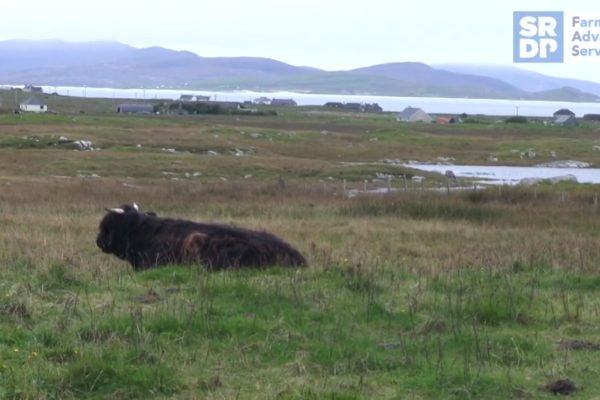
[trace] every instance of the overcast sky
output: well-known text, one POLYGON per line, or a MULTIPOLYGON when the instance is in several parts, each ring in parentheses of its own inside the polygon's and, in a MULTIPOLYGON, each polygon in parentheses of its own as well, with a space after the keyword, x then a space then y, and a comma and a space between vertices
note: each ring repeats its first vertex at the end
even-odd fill
MULTIPOLYGON (((600 0, 453 0, 369 0, 250 0, 209 1, 205 0, 105 0, 99 1, 77 0, 29 0, 25 2, 3 1, 0 29, 0 39, 40 39, 55 38, 73 41, 98 40, 115 40, 138 47, 156 45, 174 49, 190 50, 203 56, 259 56, 273 58, 296 65, 308 65, 329 70, 346 69, 388 62, 419 61, 427 63, 448 62, 476 62, 512 64, 512 11, 561 11, 572 10, 600 12, 600 0)), ((553 65, 520 64, 516 66, 558 76, 600 81, 600 65, 557 64, 553 65)))

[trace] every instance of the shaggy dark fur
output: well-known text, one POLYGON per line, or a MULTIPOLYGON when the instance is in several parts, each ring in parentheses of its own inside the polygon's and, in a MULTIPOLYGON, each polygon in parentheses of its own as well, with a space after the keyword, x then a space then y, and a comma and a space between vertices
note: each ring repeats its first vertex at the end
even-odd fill
POLYGON ((135 204, 109 210, 100 223, 96 244, 104 253, 111 254, 130 263, 136 271, 171 264, 187 265, 201 263, 209 270, 219 270, 229 268, 257 267, 258 268, 278 265, 282 267, 308 267, 309 263, 297 249, 271 233, 240 228, 222 224, 209 224, 171 218, 162 218, 153 212, 140 213, 135 204))

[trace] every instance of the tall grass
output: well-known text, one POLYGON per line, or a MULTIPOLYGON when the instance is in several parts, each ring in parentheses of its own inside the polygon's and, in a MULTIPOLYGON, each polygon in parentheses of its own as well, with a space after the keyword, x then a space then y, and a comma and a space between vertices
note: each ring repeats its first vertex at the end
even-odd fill
POLYGON ((4 268, 0 291, 0 398, 210 398, 429 398, 543 398, 539 385, 568 376, 588 394, 599 390, 595 372, 600 365, 593 350, 566 350, 555 345, 560 339, 594 341, 599 322, 597 265, 593 193, 574 193, 564 204, 557 201, 556 193, 538 191, 533 198, 516 188, 482 193, 402 193, 350 199, 294 186, 224 184, 209 186, 178 184, 148 184, 132 190, 108 181, 19 181, 0 190, 0 262, 4 268), (170 267, 134 274, 127 265, 95 249, 94 238, 105 207, 133 201, 162 215, 221 221, 270 230, 290 241, 311 259, 313 266, 307 270, 232 271, 210 274, 197 267, 170 267))

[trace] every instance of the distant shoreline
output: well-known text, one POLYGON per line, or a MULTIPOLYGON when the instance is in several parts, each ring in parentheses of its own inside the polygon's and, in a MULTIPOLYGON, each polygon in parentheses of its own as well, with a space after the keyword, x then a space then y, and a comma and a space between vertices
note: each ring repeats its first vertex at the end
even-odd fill
MULTIPOLYGON (((221 92, 201 90, 160 88, 156 89, 132 88, 128 89, 60 86, 40 86, 46 96, 50 96, 55 92, 61 96, 76 98, 103 99, 136 104, 163 101, 175 101, 185 94, 210 96, 210 100, 244 102, 252 101, 260 97, 287 99, 293 99, 298 106, 323 106, 326 102, 359 103, 376 103, 386 112, 400 112, 407 107, 418 107, 431 114, 452 115, 464 114, 492 116, 496 117, 517 115, 535 117, 551 118, 558 109, 566 108, 574 112, 578 118, 586 114, 600 114, 600 102, 580 102, 498 99, 486 99, 439 97, 412 97, 357 95, 323 94, 314 94, 287 92, 268 92, 240 91, 221 92)), ((18 96, 20 101, 25 100, 26 96, 35 95, 35 92, 8 91, 5 97, 18 96)), ((6 87, 22 88, 24 85, 2 85, 6 87)), ((287 107, 277 107, 283 110, 287 107)))
MULTIPOLYGON (((118 86, 114 87, 87 87, 88 90, 117 91, 124 91, 142 94, 144 90, 147 92, 177 92, 182 94, 223 95, 240 95, 259 96, 275 95, 280 96, 284 95, 291 96, 305 95, 331 97, 350 97, 354 98, 365 97, 397 99, 412 99, 463 100, 525 102, 540 102, 600 105, 600 99, 593 102, 578 100, 559 100, 549 99, 549 100, 521 98, 483 97, 454 96, 450 95, 446 96, 424 95, 385 95, 365 93, 361 94, 351 93, 333 93, 303 90, 304 91, 275 90, 255 91, 243 89, 235 90, 219 90, 184 87, 169 87, 149 88, 125 86, 118 86)), ((86 88, 85 86, 73 86, 33 85, 45 88, 44 94, 53 94, 53 88, 60 88, 70 90, 75 90, 83 92, 86 88)), ((23 88, 25 85, 13 85, 0 83, 0 90, 9 90, 13 88, 23 88)), ((83 96, 69 94, 66 96, 79 97, 85 97, 83 96)))

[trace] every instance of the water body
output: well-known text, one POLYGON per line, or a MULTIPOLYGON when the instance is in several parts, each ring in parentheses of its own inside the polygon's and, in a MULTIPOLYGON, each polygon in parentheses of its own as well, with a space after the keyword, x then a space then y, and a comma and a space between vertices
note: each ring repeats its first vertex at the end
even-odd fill
MULTIPOLYGON (((61 95, 98 98, 133 99, 135 103, 141 103, 145 100, 166 99, 177 99, 183 94, 211 95, 211 100, 226 101, 238 101, 242 102, 264 96, 270 98, 293 98, 299 106, 314 105, 322 105, 328 102, 353 102, 378 103, 384 111, 399 112, 408 106, 423 108, 426 112, 445 114, 460 114, 464 112, 470 115, 478 114, 500 116, 522 115, 536 117, 552 117, 554 112, 561 108, 567 108, 574 112, 579 117, 589 113, 600 113, 600 102, 594 103, 576 103, 543 101, 471 99, 373 96, 303 94, 290 92, 281 92, 263 93, 247 91, 231 92, 225 92, 155 89, 123 89, 80 87, 42 86, 46 93, 56 92, 61 95)), ((6 85, 14 87, 22 87, 22 85, 6 85)))
POLYGON ((526 178, 536 178, 547 179, 570 174, 576 176, 580 183, 600 183, 600 169, 596 168, 558 168, 536 167, 496 166, 449 165, 406 164, 403 166, 419 170, 444 174, 446 170, 451 170, 457 177, 474 178, 482 178, 477 183, 514 185, 519 183, 520 180, 526 178))

